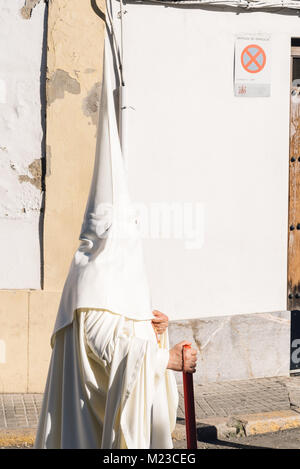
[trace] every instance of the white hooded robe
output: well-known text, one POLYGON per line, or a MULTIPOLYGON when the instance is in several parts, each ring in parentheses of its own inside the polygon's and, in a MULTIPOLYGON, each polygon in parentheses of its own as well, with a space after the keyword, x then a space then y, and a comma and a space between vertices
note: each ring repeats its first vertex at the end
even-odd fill
POLYGON ((106 34, 104 53, 104 69, 94 172, 80 237, 81 243, 74 255, 65 284, 51 341, 52 353, 34 448, 78 448, 82 449, 101 448, 126 448, 131 449, 172 448, 171 433, 175 427, 178 398, 177 388, 173 372, 166 368, 169 357, 168 333, 161 334, 159 346, 151 322, 153 318, 149 291, 143 262, 142 247, 137 227, 137 218, 132 211, 128 193, 126 169, 121 152, 116 120, 111 79, 111 47, 106 34))

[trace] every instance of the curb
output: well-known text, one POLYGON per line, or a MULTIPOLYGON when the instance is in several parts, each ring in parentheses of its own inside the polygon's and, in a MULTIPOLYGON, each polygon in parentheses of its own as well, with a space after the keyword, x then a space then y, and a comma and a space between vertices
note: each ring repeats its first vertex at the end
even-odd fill
MULTIPOLYGON (((198 441, 211 441, 224 438, 233 437, 253 436, 298 428, 300 428, 300 409, 295 409, 253 414, 245 414, 228 417, 213 417, 196 421, 198 441)), ((35 438, 36 428, 24 428, 22 429, 0 429, 0 448, 19 447, 32 447, 35 438)), ((173 440, 181 441, 186 439, 186 432, 185 425, 177 423, 172 435, 173 440)))
MULTIPOLYGON (((205 419, 197 420, 197 431, 198 441, 211 441, 224 438, 250 436, 259 435, 298 428, 300 428, 300 409, 295 409, 252 414, 243 414, 230 417, 214 417, 205 419)), ((186 440, 185 425, 177 423, 175 429, 172 434, 174 440, 186 440)))

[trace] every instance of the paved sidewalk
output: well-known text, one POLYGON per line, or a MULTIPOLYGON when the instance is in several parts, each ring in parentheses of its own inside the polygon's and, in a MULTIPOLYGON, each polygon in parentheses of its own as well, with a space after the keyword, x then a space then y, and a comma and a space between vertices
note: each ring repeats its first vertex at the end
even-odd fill
MULTIPOLYGON (((242 414, 249 414, 285 410, 293 408, 300 408, 300 376, 298 377, 285 377, 265 378, 241 381, 223 382, 204 385, 194 385, 196 419, 200 420, 210 417, 227 417, 242 414)), ((184 406, 182 386, 179 386, 179 392, 180 398, 179 403, 178 416, 179 420, 184 418, 184 406)))
MULTIPOLYGON (((218 427, 226 428, 231 433, 234 426, 232 421, 244 422, 248 424, 250 434, 256 434, 274 431, 275 427, 279 429, 300 427, 300 376, 298 377, 286 377, 266 378, 240 381, 213 383, 205 385, 195 385, 194 389, 195 395, 195 401, 196 417, 198 425, 198 436, 212 437, 215 431, 216 437, 220 436, 218 427), (269 426, 264 425, 266 421, 271 422, 269 426), (254 419, 255 425, 248 423, 254 419), (247 416, 248 420, 241 418, 247 416), (203 429, 209 430, 203 433, 203 429)), ((32 442, 37 424, 42 402, 42 394, 0 394, 0 447, 6 446, 5 441, 12 442, 15 434, 18 441, 32 442)), ((182 386, 179 386, 179 396, 178 423, 175 433, 174 438, 181 441, 185 438, 183 393, 182 386)), ((234 427, 239 430, 239 424, 234 427)))
POLYGON ((25 428, 34 428, 37 426, 38 418, 41 408, 43 394, 0 394, 0 430, 7 430, 25 428))

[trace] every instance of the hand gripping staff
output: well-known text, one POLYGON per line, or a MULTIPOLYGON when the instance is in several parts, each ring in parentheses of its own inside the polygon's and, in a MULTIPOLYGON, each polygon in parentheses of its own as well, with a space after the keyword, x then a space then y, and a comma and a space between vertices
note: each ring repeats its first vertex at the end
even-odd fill
MULTIPOLYGON (((193 378, 193 374, 183 371, 183 385, 184 395, 185 415, 186 429, 187 449, 197 449, 197 438, 196 425, 195 412, 194 399, 193 378)), ((184 365, 185 350, 191 348, 191 345, 183 345, 183 363, 184 365)))

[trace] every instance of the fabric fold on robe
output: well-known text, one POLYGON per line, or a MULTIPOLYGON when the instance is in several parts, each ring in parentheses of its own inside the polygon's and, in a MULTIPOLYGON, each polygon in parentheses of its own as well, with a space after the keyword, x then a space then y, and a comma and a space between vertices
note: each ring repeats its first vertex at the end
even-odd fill
POLYGON ((151 323, 136 321, 109 312, 86 309, 77 313, 72 324, 58 332, 53 349, 34 448, 82 449, 117 448, 129 449, 172 448, 171 433, 175 427, 178 398, 177 388, 173 372, 167 369, 169 344, 167 331, 161 337, 161 347, 158 346, 151 323))

